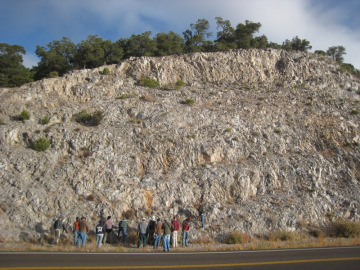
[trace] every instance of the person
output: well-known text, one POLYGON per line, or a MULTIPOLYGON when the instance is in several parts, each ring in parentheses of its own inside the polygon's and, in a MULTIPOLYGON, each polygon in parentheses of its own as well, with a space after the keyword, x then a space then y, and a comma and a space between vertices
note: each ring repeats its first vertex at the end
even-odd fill
POLYGON ((149 226, 148 235, 148 243, 149 245, 153 245, 154 243, 154 233, 156 225, 155 217, 153 216, 152 216, 148 226, 149 226))
POLYGON ((76 247, 77 243, 79 230, 79 221, 80 221, 79 217, 76 217, 76 219, 74 223, 73 229, 74 235, 74 244, 76 247))
POLYGON ((104 224, 102 220, 101 219, 96 227, 96 246, 100 248, 102 244, 103 236, 104 238, 104 233, 105 229, 104 228, 104 224))
POLYGON ((183 232, 182 241, 182 245, 184 248, 184 244, 187 248, 188 244, 189 236, 189 232, 191 225, 190 223, 192 219, 193 218, 189 217, 183 221, 182 226, 182 234, 183 232))
POLYGON ((119 223, 118 239, 120 239, 120 233, 122 233, 122 243, 124 243, 126 239, 126 231, 128 226, 128 222, 126 218, 123 218, 119 223))
POLYGON ((205 215, 206 215, 204 207, 203 202, 200 202, 200 205, 198 209, 199 214, 201 218, 201 228, 204 229, 205 227, 205 215))
POLYGON ((154 244, 154 248, 156 249, 160 246, 160 242, 162 237, 162 223, 160 218, 158 218, 157 221, 154 233, 154 239, 155 237, 154 244))
POLYGON ((162 223, 162 228, 164 232, 163 243, 163 251, 165 252, 169 252, 170 250, 170 240, 171 230, 173 227, 173 225, 172 224, 168 222, 167 218, 165 218, 164 221, 163 225, 162 223))
POLYGON ((111 245, 111 234, 114 224, 112 220, 111 221, 111 216, 108 216, 106 221, 104 225, 105 230, 105 234, 103 240, 103 244, 106 244, 107 239, 109 236, 109 242, 111 245))
POLYGON ((60 231, 63 226, 62 220, 62 216, 59 216, 57 220, 56 220, 54 224, 55 234, 54 243, 58 244, 60 237, 60 231))
POLYGON ((138 228, 139 239, 138 243, 138 247, 139 249, 143 241, 143 247, 146 247, 147 243, 146 244, 148 229, 148 224, 145 220, 145 218, 142 218, 142 222, 139 223, 138 228))
POLYGON ((172 237, 172 247, 175 248, 177 247, 178 241, 178 234, 179 228, 180 226, 176 216, 174 216, 174 217, 171 223, 172 223, 172 226, 173 224, 171 239, 172 237))
POLYGON ((83 216, 80 221, 79 224, 79 231, 78 244, 78 248, 83 247, 85 246, 87 234, 88 233, 90 232, 90 227, 86 220, 87 219, 83 216))

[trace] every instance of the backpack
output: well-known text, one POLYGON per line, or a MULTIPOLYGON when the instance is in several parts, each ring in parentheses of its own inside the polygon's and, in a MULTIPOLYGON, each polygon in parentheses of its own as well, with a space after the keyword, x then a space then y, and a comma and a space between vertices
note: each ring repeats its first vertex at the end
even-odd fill
POLYGON ((188 220, 185 220, 182 225, 183 230, 188 231, 190 227, 190 224, 186 221, 188 220))
POLYGON ((156 226, 156 222, 153 220, 152 219, 149 223, 149 230, 154 231, 156 226))
POLYGON ((96 228, 96 233, 98 234, 102 234, 104 229, 103 226, 99 225, 97 225, 96 228))

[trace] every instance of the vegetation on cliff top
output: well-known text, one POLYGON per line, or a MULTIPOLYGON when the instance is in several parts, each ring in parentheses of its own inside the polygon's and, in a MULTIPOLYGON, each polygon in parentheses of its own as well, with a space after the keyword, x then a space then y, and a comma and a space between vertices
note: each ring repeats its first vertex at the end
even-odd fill
MULTIPOLYGON (((198 52, 209 52, 224 51, 232 49, 243 49, 256 48, 261 49, 272 48, 289 50, 306 51, 313 49, 309 41, 296 36, 290 40, 286 39, 281 45, 270 41, 265 35, 254 36, 259 30, 262 24, 247 20, 243 23, 238 23, 236 27, 232 26, 229 20, 225 20, 221 17, 216 17, 217 29, 216 38, 210 39, 213 35, 209 30, 210 25, 207 19, 198 19, 196 23, 191 23, 189 28, 180 35, 172 31, 168 33, 157 33, 153 38, 150 30, 138 35, 133 34, 128 38, 121 38, 117 41, 104 40, 96 35, 89 35, 87 39, 75 44, 69 38, 64 37, 60 40, 55 40, 44 46, 36 46, 36 53, 40 60, 37 66, 30 69, 24 67, 22 57, 26 52, 22 46, 0 43, 0 87, 15 87, 31 81, 49 77, 61 76, 72 70, 99 67, 103 65, 119 63, 123 60, 131 57, 150 56, 162 56, 176 54, 198 52)), ((315 53, 326 55, 341 64, 346 53, 344 46, 332 46, 325 52, 318 49, 315 53)), ((360 76, 358 71, 350 64, 343 64, 340 69, 360 76)))

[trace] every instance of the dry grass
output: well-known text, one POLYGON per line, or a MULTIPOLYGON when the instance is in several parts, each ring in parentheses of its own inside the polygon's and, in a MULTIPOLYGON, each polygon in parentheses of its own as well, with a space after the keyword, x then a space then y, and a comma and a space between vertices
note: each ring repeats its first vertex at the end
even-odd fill
MULTIPOLYGON (((217 243, 212 239, 205 237, 192 242, 189 247, 183 248, 176 248, 175 251, 230 251, 253 250, 275 249, 298 248, 311 248, 330 247, 353 246, 360 245, 360 238, 331 238, 327 237, 321 238, 307 237, 299 240, 291 241, 278 241, 259 239, 251 239, 248 243, 236 244, 225 244, 217 243)), ((56 245, 46 243, 44 244, 18 243, 0 243, 0 251, 8 251, 19 252, 23 251, 44 252, 79 252, 78 248, 72 245, 69 240, 69 242, 56 245)), ((100 248, 96 248, 94 240, 90 238, 84 249, 80 249, 80 251, 93 252, 142 252, 146 249, 146 252, 157 252, 150 246, 145 249, 136 249, 137 237, 135 230, 127 236, 130 244, 120 245, 122 244, 104 245, 100 248)))

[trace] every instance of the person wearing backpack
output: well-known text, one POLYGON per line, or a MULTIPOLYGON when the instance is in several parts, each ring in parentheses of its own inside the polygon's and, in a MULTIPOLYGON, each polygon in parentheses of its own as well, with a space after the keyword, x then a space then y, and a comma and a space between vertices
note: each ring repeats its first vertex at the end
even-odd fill
POLYGON ((126 231, 128 226, 128 222, 126 218, 123 218, 119 223, 118 239, 120 239, 120 235, 122 232, 122 243, 124 243, 126 239, 126 231))
POLYGON ((186 248, 188 246, 189 234, 189 233, 191 226, 191 224, 190 223, 192 219, 193 218, 189 217, 183 221, 182 224, 182 246, 183 248, 185 244, 186 248))
POLYGON ((104 233, 105 229, 104 228, 104 224, 102 220, 101 219, 96 227, 96 246, 100 248, 102 244, 103 236, 104 238, 104 233))
POLYGON ((148 243, 149 245, 153 245, 154 243, 154 235, 156 224, 155 217, 153 216, 152 215, 151 219, 148 224, 149 228, 148 233, 148 243))

